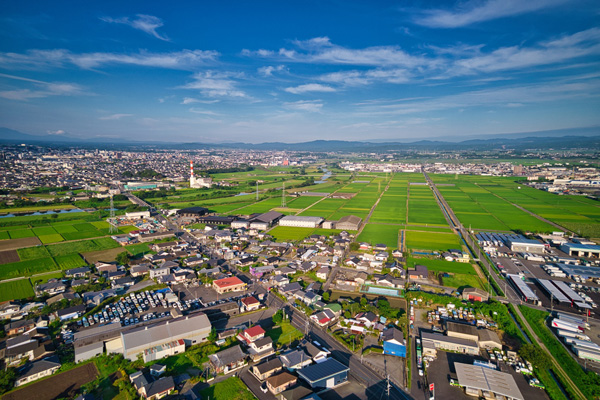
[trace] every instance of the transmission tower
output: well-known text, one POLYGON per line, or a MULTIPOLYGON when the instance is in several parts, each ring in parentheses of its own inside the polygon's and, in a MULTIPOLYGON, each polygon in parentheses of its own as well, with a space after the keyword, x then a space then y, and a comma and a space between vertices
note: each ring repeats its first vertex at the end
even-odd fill
POLYGON ((112 234, 117 232, 117 229, 115 225, 114 225, 116 221, 115 222, 116 215, 115 217, 115 212, 113 196, 112 194, 110 197, 110 205, 109 226, 109 233, 112 234))
POLYGON ((256 181, 256 200, 257 202, 259 198, 258 185, 258 181, 256 181))
POLYGON ((285 182, 283 182, 282 193, 282 197, 281 206, 282 208, 286 208, 285 188, 285 182))

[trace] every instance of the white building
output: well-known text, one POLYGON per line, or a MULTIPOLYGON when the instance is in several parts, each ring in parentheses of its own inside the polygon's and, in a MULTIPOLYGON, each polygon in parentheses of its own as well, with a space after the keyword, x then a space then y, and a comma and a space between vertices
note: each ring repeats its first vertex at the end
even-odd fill
POLYGON ((324 219, 320 217, 304 216, 293 216, 289 215, 285 216, 279 220, 279 225, 282 226, 296 227, 315 228, 319 226, 323 221, 324 219))

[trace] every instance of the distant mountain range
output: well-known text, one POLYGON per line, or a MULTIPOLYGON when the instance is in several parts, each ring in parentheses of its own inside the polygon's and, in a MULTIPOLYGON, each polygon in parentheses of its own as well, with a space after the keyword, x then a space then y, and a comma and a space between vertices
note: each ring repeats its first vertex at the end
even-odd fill
POLYGON ((21 143, 36 144, 77 145, 86 147, 121 148, 144 147, 148 148, 157 147, 173 149, 239 149, 326 152, 375 152, 421 150, 456 151, 461 150, 486 151, 503 149, 526 150, 547 150, 552 149, 557 150, 582 149, 600 150, 600 128, 584 128, 572 130, 566 130, 533 132, 527 137, 516 137, 523 134, 510 134, 502 137, 486 138, 476 138, 462 141, 434 140, 424 140, 409 142, 402 140, 380 140, 358 141, 320 140, 298 143, 271 142, 255 144, 245 143, 193 143, 125 141, 120 140, 116 144, 114 138, 97 138, 83 139, 65 135, 57 135, 53 134, 37 135, 26 134, 15 130, 0 127, 0 143, 10 144, 21 143), (574 130, 580 135, 572 135, 574 130))

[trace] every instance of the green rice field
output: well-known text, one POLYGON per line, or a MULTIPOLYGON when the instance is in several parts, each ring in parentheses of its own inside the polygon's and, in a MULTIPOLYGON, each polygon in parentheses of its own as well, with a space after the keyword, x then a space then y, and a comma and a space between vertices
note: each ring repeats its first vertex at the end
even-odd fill
POLYGON ((368 223, 365 227, 357 239, 358 242, 366 242, 375 245, 380 243, 385 244, 390 248, 394 249, 398 248, 398 235, 401 227, 397 225, 386 225, 374 224, 368 223))
POLYGON ((34 295, 34 291, 29 279, 20 279, 15 281, 5 282, 0 282, 0 302, 23 299, 35 296, 34 295))
POLYGON ((462 247, 459 236, 453 233, 420 232, 412 231, 405 231, 405 244, 407 248, 412 249, 429 250, 446 251, 450 249, 461 249, 462 247))

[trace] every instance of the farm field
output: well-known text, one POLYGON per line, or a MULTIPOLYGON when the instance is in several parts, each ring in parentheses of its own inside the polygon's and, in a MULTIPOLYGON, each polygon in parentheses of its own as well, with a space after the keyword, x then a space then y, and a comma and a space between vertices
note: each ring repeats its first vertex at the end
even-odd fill
POLYGON ((268 232, 276 241, 280 242, 284 241, 286 242, 303 240, 306 237, 312 235, 316 228, 303 228, 295 227, 277 226, 268 232))
POLYGON ((31 284, 29 279, 21 279, 13 281, 5 282, 0 282, 0 302, 22 299, 32 297, 34 296, 34 292, 31 284))
POLYGON ((447 222, 439 206, 431 189, 426 185, 409 185, 408 212, 407 223, 412 224, 427 225, 448 226, 447 222))
POLYGON ((81 257, 79 254, 67 254, 69 255, 58 256, 54 257, 54 260, 61 270, 65 270, 70 269, 86 266, 87 264, 81 257))
POLYGON ((454 183, 454 187, 438 186, 440 191, 463 224, 477 230, 509 230, 520 229, 526 231, 534 231, 545 232, 556 230, 553 226, 542 221, 512 205, 514 203, 540 216, 583 235, 600 238, 600 203, 580 196, 560 196, 526 186, 522 183, 515 182, 515 178, 508 177, 462 176, 457 177, 446 175, 432 175, 432 179, 437 183, 454 183))
POLYGON ((418 258, 412 257, 407 257, 407 268, 414 268, 415 264, 425 265, 430 271, 439 272, 445 272, 458 274, 462 274, 475 275, 476 277, 476 272, 471 264, 467 263, 452 262, 441 259, 418 258))
POLYGON ((442 278, 443 286, 451 287, 456 288, 462 291, 466 287, 471 287, 476 288, 485 289, 484 285, 476 275, 462 274, 449 274, 449 277, 443 276, 442 278))
POLYGON ((150 249, 147 243, 140 243, 136 244, 130 245, 125 246, 125 249, 134 257, 141 257, 145 254, 150 252, 150 249))
POLYGON ((12 263, 20 261, 19 253, 15 250, 7 250, 5 251, 1 251, 0 254, 0 265, 3 264, 12 263))
POLYGON ((82 252, 81 254, 88 263, 92 264, 99 261, 106 262, 110 262, 115 260, 118 254, 119 254, 126 250, 120 246, 120 247, 101 250, 82 252))
POLYGON ((57 270, 59 268, 51 257, 47 257, 38 259, 22 261, 0 265, 0 280, 25 276, 29 276, 40 273, 57 270))
POLYGON ((98 371, 96 367, 93 363, 88 363, 62 373, 56 374, 44 379, 39 380, 22 388, 19 388, 3 395, 3 400, 20 400, 24 399, 33 400, 50 400, 60 398, 73 398, 76 391, 83 385, 94 380, 98 375, 98 371))
POLYGON ((398 248, 398 234, 401 227, 398 225, 385 225, 368 223, 356 240, 359 242, 366 242, 375 245, 380 243, 385 244, 390 248, 394 249, 398 248))
POLYGON ((428 250, 446 251, 450 249, 461 249, 462 247, 459 236, 453 233, 418 232, 416 231, 406 231, 405 234, 406 235, 405 240, 406 247, 411 249, 428 250))

